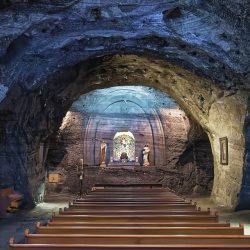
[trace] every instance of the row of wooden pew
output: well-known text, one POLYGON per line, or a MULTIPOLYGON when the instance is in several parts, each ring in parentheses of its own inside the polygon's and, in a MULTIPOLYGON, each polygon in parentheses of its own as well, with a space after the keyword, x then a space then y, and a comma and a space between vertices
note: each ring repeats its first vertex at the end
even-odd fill
POLYGON ((5 217, 5 216, 7 212, 11 212, 17 210, 20 206, 22 202, 23 196, 23 195, 17 192, 11 187, 6 187, 8 188, 0 189, 0 218, 5 217))
POLYGON ((162 188, 133 187, 135 188, 116 188, 98 189, 94 190, 81 199, 77 199, 69 203, 68 208, 60 209, 58 213, 54 213, 51 219, 45 227, 37 223, 35 234, 25 230, 25 244, 16 244, 13 237, 10 240, 10 249, 16 250, 27 249, 31 250, 52 249, 58 249, 73 250, 77 249, 94 250, 132 250, 136 249, 145 250, 152 250, 175 249, 181 250, 188 249, 217 250, 236 249, 250 249, 250 236, 244 235, 244 229, 242 225, 238 227, 231 227, 229 222, 223 223, 219 223, 217 214, 212 214, 210 210, 203 211, 190 201, 188 201, 169 192, 162 188))

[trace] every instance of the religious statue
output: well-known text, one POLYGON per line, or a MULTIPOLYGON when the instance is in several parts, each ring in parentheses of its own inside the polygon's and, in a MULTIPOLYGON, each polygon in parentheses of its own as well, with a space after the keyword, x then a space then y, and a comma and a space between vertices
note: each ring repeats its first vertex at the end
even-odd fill
POLYGON ((143 166, 149 166, 150 165, 149 161, 149 157, 150 149, 148 145, 145 145, 143 149, 143 166))
POLYGON ((105 142, 101 142, 101 146, 100 157, 100 165, 101 167, 105 167, 106 165, 105 161, 106 159, 107 144, 105 142))
POLYGON ((122 147, 122 151, 125 152, 126 152, 127 145, 125 137, 124 139, 123 137, 121 143, 122 147))
POLYGON ((122 152, 120 158, 121 161, 123 162, 127 162, 128 160, 128 156, 126 152, 122 152))

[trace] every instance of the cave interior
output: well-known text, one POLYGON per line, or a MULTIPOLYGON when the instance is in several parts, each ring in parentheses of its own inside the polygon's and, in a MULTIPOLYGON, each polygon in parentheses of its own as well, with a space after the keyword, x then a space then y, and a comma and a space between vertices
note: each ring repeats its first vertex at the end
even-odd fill
POLYGON ((77 191, 77 169, 81 158, 85 175, 84 190, 88 190, 96 183, 160 183, 179 195, 208 195, 215 204, 225 208, 234 210, 250 208, 250 118, 249 114, 250 100, 250 68, 249 60, 250 8, 247 1, 198 1, 157 1, 153 4, 150 0, 132 1, 53 1, 44 0, 22 1, 9 0, 0 2, 0 18, 1 22, 0 43, 0 151, 1 158, 0 175, 0 188, 12 187, 23 195, 23 208, 33 207, 47 197, 55 195, 75 195, 77 191), (128 159, 136 166, 118 167, 109 167, 113 160, 119 161, 119 143, 115 144, 116 133, 130 133, 133 146, 128 159), (150 147, 149 166, 144 167, 141 151, 146 143, 150 147), (100 145, 103 140, 106 144, 105 167, 100 167, 100 145), (58 174, 59 180, 55 183, 49 181, 50 174, 58 174))

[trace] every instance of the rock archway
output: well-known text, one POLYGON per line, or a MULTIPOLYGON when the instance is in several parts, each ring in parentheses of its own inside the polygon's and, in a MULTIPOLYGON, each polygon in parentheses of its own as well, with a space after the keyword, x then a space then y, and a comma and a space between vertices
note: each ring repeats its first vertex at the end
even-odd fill
MULTIPOLYGON (((241 185, 244 149, 243 124, 242 120, 246 113, 246 95, 244 91, 226 95, 226 90, 221 97, 221 90, 209 80, 198 76, 165 61, 157 59, 152 59, 140 56, 132 55, 115 55, 108 57, 100 58, 95 60, 95 65, 99 59, 99 64, 93 66, 89 61, 77 65, 79 72, 67 81, 65 75, 76 69, 72 68, 62 72, 53 80, 48 81, 42 90, 37 91, 26 94, 21 92, 20 100, 22 104, 17 106, 7 102, 13 99, 9 96, 3 101, 8 109, 12 108, 16 112, 16 117, 22 125, 18 127, 19 137, 26 141, 20 143, 15 154, 20 157, 19 153, 21 149, 26 150, 23 155, 27 160, 24 166, 31 165, 36 163, 38 170, 42 171, 42 162, 37 161, 40 157, 32 159, 27 159, 29 140, 33 140, 34 146, 38 148, 41 142, 46 144, 50 134, 57 130, 63 117, 73 101, 81 94, 91 90, 108 86, 113 86, 118 83, 122 85, 130 85, 135 82, 156 88, 169 94, 174 97, 181 107, 195 119, 207 132, 211 142, 214 158, 215 175, 213 192, 212 194, 216 201, 226 206, 234 206, 237 202, 237 198, 241 185), (220 157, 219 152, 219 137, 227 136, 229 140, 229 148, 230 160, 228 166, 222 166, 219 161, 220 157), (23 104, 27 111, 18 113, 18 111, 23 104), (32 132, 39 137, 35 143, 32 132), (91 71, 86 70, 86 65, 92 66, 91 71), (37 129, 37 126, 45 126, 36 131, 32 131, 32 129, 37 129), (24 137, 20 137, 22 130, 24 137), (35 110, 27 112, 30 108, 35 110), (39 113, 38 117, 35 116, 39 113)), ((17 89, 11 92, 16 99, 18 92, 17 89)), ((5 141, 10 149, 10 140, 5 141)), ((35 174, 34 169, 29 173, 35 174)), ((16 135, 10 139, 17 138, 16 135)), ((18 163, 14 160, 13 164, 18 163)), ((32 190, 36 190, 33 186, 32 190)))
MULTIPOLYGON (((248 174, 249 162, 247 157, 249 153, 248 140, 248 131, 249 72, 248 65, 249 51, 247 47, 247 20, 242 17, 242 21, 235 29, 227 15, 221 16, 220 13, 227 13, 224 6, 218 14, 219 4, 208 3, 203 4, 198 1, 187 1, 179 6, 173 6, 173 3, 157 3, 153 5, 148 1, 132 4, 105 3, 97 4, 85 3, 85 1, 74 1, 70 4, 48 4, 43 1, 38 1, 29 8, 25 5, 14 5, 8 9, 0 11, 4 18, 0 37, 1 45, 0 58, 1 70, 1 139, 0 150, 2 159, 1 178, 1 185, 14 185, 16 189, 23 192, 28 201, 32 201, 37 195, 44 178, 45 170, 43 165, 51 136, 59 127, 66 112, 79 95, 95 89, 118 85, 138 84, 153 87, 167 93, 175 99, 181 107, 195 119, 208 134, 213 150, 215 174, 212 196, 217 203, 229 208, 234 208, 244 199, 238 200, 237 196, 241 197, 240 190, 247 196, 244 188, 247 184, 242 185, 243 169, 248 174), (228 137, 229 145, 229 166, 220 165, 219 144, 219 137, 228 137), (188 20, 193 20, 200 29, 185 25, 188 20), (178 16, 169 15, 174 8, 179 8, 178 16), (219 21, 223 29, 216 28, 219 21), (242 40, 237 40, 237 33, 241 36, 242 40), (207 33, 212 34, 208 38, 207 33)), ((228 8, 234 8, 232 1, 228 8)))

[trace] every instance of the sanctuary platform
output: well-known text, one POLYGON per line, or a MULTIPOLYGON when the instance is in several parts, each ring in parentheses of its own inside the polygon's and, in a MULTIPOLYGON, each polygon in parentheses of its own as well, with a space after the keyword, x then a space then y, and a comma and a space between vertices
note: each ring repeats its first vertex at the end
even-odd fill
POLYGON ((111 162, 106 166, 109 168, 117 168, 128 169, 132 169, 136 167, 143 167, 145 166, 141 166, 139 162, 111 162))

